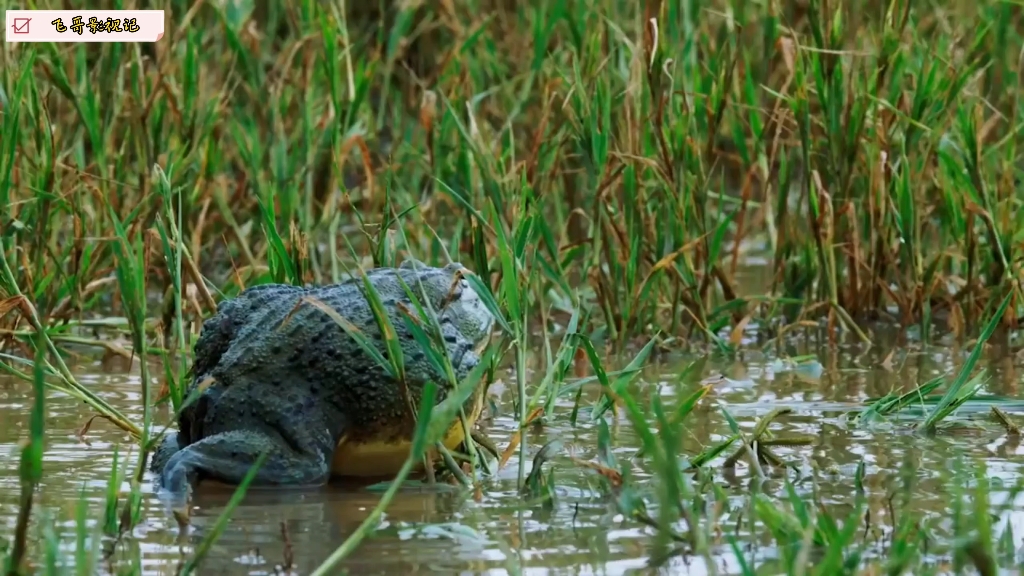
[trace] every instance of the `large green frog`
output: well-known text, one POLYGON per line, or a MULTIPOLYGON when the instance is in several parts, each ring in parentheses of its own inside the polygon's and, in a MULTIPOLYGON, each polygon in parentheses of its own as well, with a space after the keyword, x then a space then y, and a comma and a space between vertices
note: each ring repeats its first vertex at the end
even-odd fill
MULTIPOLYGON (((365 295, 361 277, 332 285, 312 288, 283 285, 258 285, 219 305, 218 312, 204 323, 195 351, 189 395, 199 387, 198 398, 181 412, 176 433, 169 433, 154 454, 152 465, 162 493, 174 499, 186 498, 191 486, 206 478, 237 485, 262 452, 268 456, 255 476, 254 485, 319 485, 333 476, 393 476, 408 457, 414 428, 403 387, 326 312, 307 301, 312 297, 326 305, 367 336, 386 358, 385 344, 365 295)), ((478 354, 496 321, 476 292, 460 274, 466 269, 456 263, 437 269, 409 259, 397 268, 376 268, 365 273, 382 300, 402 347, 408 393, 416 406, 425 382, 446 383, 401 317, 403 307, 416 316, 403 284, 436 311, 440 331, 457 377, 462 380, 480 361, 478 354)), ((479 416, 483 402, 479 386, 464 408, 471 423, 479 416)), ((462 425, 456 421, 443 443, 451 450, 464 441, 462 425)))

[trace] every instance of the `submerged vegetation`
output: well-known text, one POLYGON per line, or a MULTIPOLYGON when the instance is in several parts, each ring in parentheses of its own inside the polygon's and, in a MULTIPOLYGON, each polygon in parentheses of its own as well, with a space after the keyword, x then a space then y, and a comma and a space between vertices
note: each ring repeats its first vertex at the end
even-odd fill
MULTIPOLYGON (((90 573, 141 520, 146 456, 168 423, 155 421, 150 409, 161 401, 176 411, 185 403, 191 346, 203 318, 245 287, 268 282, 325 284, 412 256, 432 264, 461 261, 501 322, 493 357, 514 367, 516 435, 496 456, 501 467, 518 454, 518 485, 534 507, 556 499, 550 463, 560 445, 529 446, 528 430, 555 417, 556 399, 572 401, 571 426, 587 418, 598 428, 598 461, 571 460, 596 472, 610 501, 631 521, 654 529, 652 565, 681 554, 703 559, 711 573, 725 554, 737 573, 922 573, 972 565, 982 575, 1016 562, 1012 531, 997 532, 983 464, 965 463, 947 479, 957 495, 939 541, 906 504, 915 471, 909 467, 883 539, 873 527, 861 466, 851 483, 850 507, 837 511, 803 498, 787 477, 786 500, 753 490, 733 531, 720 525, 728 502, 712 470, 747 462, 755 479, 790 468, 772 449, 813 440, 773 436, 768 426, 786 410, 773 411, 748 432, 723 406, 728 436, 695 455, 678 451, 690 411, 708 404, 709 385, 697 385, 673 408, 636 392, 637 375, 656 352, 686 347, 699 354, 735 355, 751 344, 774 349, 807 328, 823 328, 831 344, 868 343, 879 323, 915 330, 927 342, 941 329, 967 343, 972 352, 956 373, 893 392, 849 416, 849 426, 867 426, 908 408, 933 404, 912 428, 925 443, 986 383, 977 366, 986 342, 1016 328, 1022 305, 1017 141, 1021 119, 1020 7, 1010 2, 780 2, 575 0, 410 2, 348 3, 246 1, 129 3, 103 0, 87 7, 166 9, 165 37, 155 44, 3 44, 0 57, 0 370, 22 381, 31 405, 30 436, 20 448, 21 505, 14 534, 0 536, 0 569, 90 573), (45 452, 47 387, 83 400, 105 423, 127 432, 138 445, 117 450, 96 539, 83 498, 71 547, 35 503, 45 452), (75 377, 68 360, 91 350, 138 359, 142 383, 143 421, 133 421, 75 377), (642 443, 628 463, 612 449, 607 418, 623 413, 642 443), (769 282, 749 290, 740 273, 752 258, 762 260, 769 282), (770 536, 775 555, 751 555, 739 533, 770 536), (592 407, 582 403, 582 389, 593 383, 604 392, 592 407), (649 482, 631 478, 633 463, 654 471, 649 482), (631 358, 622 368, 608 358, 621 351, 631 358)), ((417 435, 403 476, 459 415, 452 405, 432 406, 432 388, 420 406, 417 435)), ((372 530, 400 483, 394 482, 364 524, 313 574, 329 573, 372 530)), ((246 490, 244 484, 180 571, 188 573, 201 561, 246 490)), ((440 450, 456 482, 481 490, 486 478, 464 473, 452 454, 440 450)), ((993 419, 1015 436, 1014 416, 995 408, 993 419)), ((401 359, 390 354, 377 359, 401 375, 401 359)), ((115 571, 141 572, 139 558, 115 571)), ((470 442, 468 458, 485 468, 470 442)))

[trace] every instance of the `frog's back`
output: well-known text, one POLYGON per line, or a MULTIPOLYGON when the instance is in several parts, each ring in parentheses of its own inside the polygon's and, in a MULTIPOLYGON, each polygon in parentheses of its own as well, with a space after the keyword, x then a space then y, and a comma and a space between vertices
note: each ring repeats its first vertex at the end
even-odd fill
MULTIPOLYGON (((352 376, 350 372, 369 377, 380 376, 374 370, 376 364, 339 324, 363 334, 382 353, 385 349, 377 320, 366 297, 363 277, 355 277, 336 284, 307 288, 278 284, 259 285, 246 289, 235 298, 222 303, 217 314, 206 322, 196 348, 194 375, 198 381, 216 372, 233 375, 276 368, 325 371, 323 375, 352 376)), ((410 291, 421 304, 439 314, 449 344, 453 343, 458 332, 474 342, 490 329, 492 318, 464 280, 455 284, 455 274, 462 266, 454 263, 443 268, 427 267, 415 261, 408 261, 400 267, 370 269, 366 274, 391 321, 404 351, 409 353, 413 364, 423 364, 423 354, 402 317, 406 311, 415 316, 417 312, 409 297, 410 291)))
POLYGON ((371 317, 369 306, 354 283, 347 282, 318 288, 305 288, 282 285, 260 285, 244 291, 225 308, 226 315, 233 320, 234 331, 231 343, 223 353, 216 366, 217 372, 237 377, 247 373, 281 370, 322 370, 331 373, 333 364, 343 362, 351 364, 360 360, 348 350, 353 344, 331 315, 324 311, 323 307, 331 309, 361 331, 371 331, 366 319, 371 317))
MULTIPOLYGON (((245 290, 232 300, 224 302, 215 317, 207 321, 196 357, 196 375, 202 379, 204 373, 215 374, 227 384, 247 374, 283 371, 312 373, 325 380, 341 379, 355 386, 363 379, 382 380, 382 370, 360 345, 347 334, 345 328, 360 332, 383 354, 385 348, 376 318, 366 297, 362 278, 353 278, 336 284, 307 288, 276 284, 259 285, 245 290)), ((415 313, 406 292, 406 287, 421 299, 418 280, 430 283, 424 287, 433 308, 441 305, 441 298, 435 295, 446 280, 436 269, 379 268, 366 272, 406 351, 417 361, 416 344, 401 318, 401 307, 415 313)))

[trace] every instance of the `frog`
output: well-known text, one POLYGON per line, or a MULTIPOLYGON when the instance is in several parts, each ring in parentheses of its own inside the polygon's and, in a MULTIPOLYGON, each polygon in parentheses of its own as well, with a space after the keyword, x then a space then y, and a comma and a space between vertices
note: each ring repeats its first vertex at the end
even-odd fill
MULTIPOLYGON (((444 400, 448 377, 408 325, 409 320, 423 324, 418 309, 432 315, 456 380, 461 383, 477 367, 496 322, 493 312, 465 277, 469 271, 458 261, 437 268, 409 258, 398 266, 367 269, 364 279, 375 288, 401 350, 404 378, 397 377, 379 359, 389 357, 385 340, 366 293, 362 272, 331 285, 302 287, 288 284, 255 284, 219 304, 216 312, 204 322, 195 345, 186 398, 195 398, 179 411, 176 431, 167 431, 154 452, 150 468, 157 477, 158 490, 164 499, 181 507, 198 484, 209 479, 228 485, 240 484, 261 455, 265 455, 249 486, 322 486, 334 478, 393 478, 408 458, 416 422, 411 406, 418 406, 428 380, 438 384, 436 402, 444 400), (353 330, 363 334, 362 344, 349 333, 353 330), (419 308, 408 297, 415 293, 419 308), (368 342, 377 355, 363 348, 368 342)), ((462 406, 470 427, 483 412, 483 389, 478 385, 462 406)), ((457 418, 441 442, 452 450, 467 440, 461 421, 457 418)))

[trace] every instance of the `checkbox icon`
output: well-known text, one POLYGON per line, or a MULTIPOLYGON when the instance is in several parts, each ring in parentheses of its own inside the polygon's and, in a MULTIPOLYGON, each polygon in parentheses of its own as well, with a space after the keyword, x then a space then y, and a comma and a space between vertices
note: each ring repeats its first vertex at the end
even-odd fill
POLYGON ((14 34, 28 34, 30 29, 29 25, 30 25, 31 18, 14 18, 12 28, 14 34))

